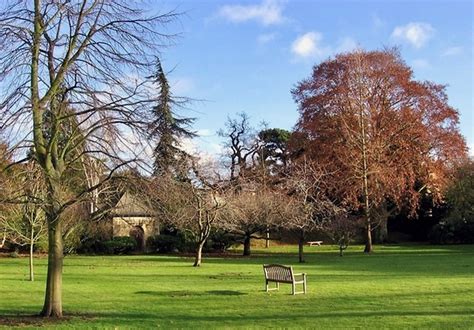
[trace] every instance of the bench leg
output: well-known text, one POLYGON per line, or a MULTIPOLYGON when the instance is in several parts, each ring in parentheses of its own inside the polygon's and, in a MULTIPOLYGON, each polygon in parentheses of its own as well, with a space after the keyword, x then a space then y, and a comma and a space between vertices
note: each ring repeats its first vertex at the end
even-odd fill
POLYGON ((306 279, 306 275, 304 275, 303 290, 305 295, 307 291, 307 286, 306 282, 307 284, 306 279))
POLYGON ((275 286, 274 288, 270 288, 269 286, 269 282, 270 281, 266 280, 265 285, 265 291, 267 292, 275 290, 278 290, 279 292, 279 282, 275 282, 275 286))

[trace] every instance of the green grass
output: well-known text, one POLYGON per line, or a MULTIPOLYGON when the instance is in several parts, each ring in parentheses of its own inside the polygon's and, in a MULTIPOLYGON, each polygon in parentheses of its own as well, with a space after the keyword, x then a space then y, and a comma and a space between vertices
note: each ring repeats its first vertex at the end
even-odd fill
POLYGON ((297 264, 296 246, 285 246, 259 250, 250 258, 205 258, 202 268, 192 268, 192 259, 168 256, 126 256, 108 257, 68 256, 65 260, 63 301, 65 314, 73 315, 57 323, 22 318, 39 311, 42 306, 46 259, 37 259, 37 282, 27 282, 27 258, 0 258, 0 323, 9 326, 19 323, 28 327, 44 326, 66 328, 157 328, 250 328, 267 327, 286 328, 290 327, 333 328, 474 328, 474 246, 376 246, 376 252, 369 256, 361 254, 362 247, 351 247, 345 257, 339 257, 335 248, 330 246, 306 247, 307 263, 297 264), (280 292, 264 293, 263 288, 263 274, 262 267, 263 263, 279 263, 294 266, 295 270, 307 273, 309 294, 291 297, 289 285, 280 285, 280 292))

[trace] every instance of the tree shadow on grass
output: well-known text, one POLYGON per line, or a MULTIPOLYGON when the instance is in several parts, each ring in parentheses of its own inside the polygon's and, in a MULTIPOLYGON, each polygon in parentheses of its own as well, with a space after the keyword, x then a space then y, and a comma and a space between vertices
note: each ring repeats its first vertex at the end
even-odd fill
POLYGON ((32 315, 30 314, 1 315, 0 316, 0 327, 5 327, 9 328, 14 327, 35 327, 33 328, 48 326, 50 327, 62 324, 63 323, 79 319, 85 321, 90 320, 94 320, 96 317, 96 315, 89 314, 73 313, 67 313, 67 315, 60 318, 48 318, 42 317, 37 314, 32 315))
MULTIPOLYGON (((239 314, 201 315, 196 315, 185 313, 163 313, 159 314, 143 313, 130 313, 125 311, 122 313, 109 312, 101 313, 102 323, 108 322, 105 319, 113 320, 114 325, 120 324, 122 326, 134 326, 141 324, 151 323, 155 324, 171 322, 178 320, 185 320, 191 324, 198 324, 201 326, 206 322, 210 327, 237 322, 241 322, 244 316, 246 324, 259 325, 263 321, 266 325, 269 320, 286 324, 290 323, 294 326, 298 326, 298 321, 294 320, 301 320, 301 324, 324 319, 353 318, 355 322, 369 318, 378 317, 408 317, 412 318, 425 317, 468 317, 472 314, 472 310, 465 309, 454 311, 405 311, 399 310, 361 311, 350 311, 316 312, 310 313, 292 312, 291 314, 253 313, 239 314)), ((450 322, 453 320, 445 320, 445 322, 450 322)))
POLYGON ((206 291, 207 294, 214 295, 232 296, 248 295, 246 294, 248 293, 239 292, 241 291, 223 290, 212 290, 210 291, 206 291))
POLYGON ((196 297, 208 295, 234 296, 247 295, 247 293, 239 292, 241 291, 222 290, 198 291, 180 290, 182 291, 138 291, 134 293, 141 295, 158 296, 179 297, 196 297))

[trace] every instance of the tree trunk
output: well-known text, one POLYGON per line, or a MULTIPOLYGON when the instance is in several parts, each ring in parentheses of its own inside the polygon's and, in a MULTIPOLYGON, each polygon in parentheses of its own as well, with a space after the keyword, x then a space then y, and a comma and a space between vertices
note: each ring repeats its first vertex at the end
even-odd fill
POLYGON ((251 239, 250 235, 246 235, 244 239, 244 247, 243 256, 250 256, 251 254, 251 239))
POLYGON ((198 246, 196 252, 195 259, 195 263, 194 261, 193 267, 199 267, 201 266, 202 256, 202 250, 205 243, 206 242, 201 242, 197 244, 199 245, 198 246))
POLYGON ((365 125, 364 118, 364 110, 361 104, 360 107, 360 114, 359 123, 361 131, 361 139, 362 161, 362 169, 363 181, 362 183, 364 207, 364 213, 366 225, 366 243, 364 251, 366 253, 372 252, 371 222, 370 210, 369 193, 369 182, 368 184, 369 176, 369 169, 367 151, 367 138, 365 125))
POLYGON ((304 251, 303 253, 304 245, 304 240, 300 238, 298 243, 299 253, 299 261, 300 263, 304 263, 305 262, 304 257, 304 251))
POLYGON ((34 281, 34 273, 33 258, 34 246, 33 235, 31 235, 30 245, 29 250, 29 279, 30 281, 34 281))
POLYGON ((304 250, 305 232, 303 228, 300 232, 298 244, 298 248, 299 260, 300 263, 304 263, 305 262, 304 257, 304 250))
POLYGON ((270 244, 270 231, 268 227, 267 225, 266 234, 265 248, 269 248, 270 244))
POLYGON ((3 235, 2 239, 0 243, 0 249, 4 247, 6 240, 6 229, 4 229, 3 235))
POLYGON ((62 279, 63 257, 63 241, 60 220, 56 214, 47 214, 48 226, 48 261, 47 280, 44 305, 40 315, 44 317, 55 317, 59 318, 62 317, 62 279))
POLYGON ((371 227, 370 218, 366 223, 366 243, 364 251, 364 253, 371 253, 373 250, 372 242, 371 227))

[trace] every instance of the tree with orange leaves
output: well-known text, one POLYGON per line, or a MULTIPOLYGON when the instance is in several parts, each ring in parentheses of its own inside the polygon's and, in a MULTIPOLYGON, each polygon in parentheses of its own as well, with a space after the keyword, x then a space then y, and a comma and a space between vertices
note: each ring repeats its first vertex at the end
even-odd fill
POLYGON ((292 92, 299 109, 300 117, 295 131, 306 139, 304 154, 334 172, 333 182, 334 191, 341 203, 363 214, 365 224, 366 240, 365 252, 372 252, 372 232, 375 218, 389 202, 398 209, 404 207, 415 213, 421 193, 429 193, 439 198, 447 183, 452 169, 460 160, 465 159, 467 152, 465 141, 459 131, 459 115, 456 109, 449 106, 445 86, 426 81, 414 81, 412 70, 404 63, 396 48, 379 51, 357 51, 338 55, 315 66, 310 77, 298 83, 292 92))

